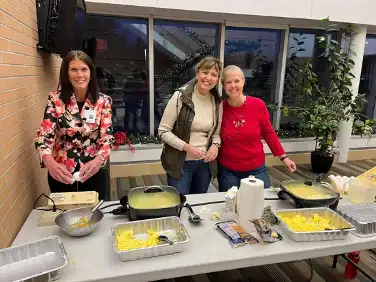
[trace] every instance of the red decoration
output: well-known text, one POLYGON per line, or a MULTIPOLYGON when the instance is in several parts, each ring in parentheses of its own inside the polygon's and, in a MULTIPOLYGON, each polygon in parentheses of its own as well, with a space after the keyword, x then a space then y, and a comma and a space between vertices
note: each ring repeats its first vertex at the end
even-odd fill
MULTIPOLYGON (((348 261, 345 267, 345 277, 348 279, 354 279, 357 275, 357 268, 350 263, 348 261)), ((358 264, 360 260, 360 253, 359 251, 355 251, 348 254, 348 258, 354 262, 354 263, 358 264)))
POLYGON ((120 145, 125 145, 125 144, 129 146, 132 153, 136 152, 135 151, 135 148, 133 147, 131 142, 128 137, 126 132, 121 132, 119 131, 114 134, 115 141, 114 144, 114 149, 116 150, 118 149, 120 145))

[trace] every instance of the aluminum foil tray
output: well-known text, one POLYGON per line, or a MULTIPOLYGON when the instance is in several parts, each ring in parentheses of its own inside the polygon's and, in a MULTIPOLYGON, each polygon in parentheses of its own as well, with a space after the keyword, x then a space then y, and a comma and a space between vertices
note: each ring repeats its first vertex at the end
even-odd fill
POLYGON ((376 203, 372 203, 368 204, 359 204, 339 206, 337 208, 337 212, 348 221, 355 226, 356 230, 353 231, 353 234, 359 237, 370 237, 376 235, 376 203))
POLYGON ((279 210, 274 213, 278 219, 281 230, 293 241, 302 241, 306 242, 323 241, 345 239, 348 235, 350 231, 355 230, 354 226, 349 222, 330 209, 322 207, 323 208, 311 208, 293 209, 279 210), (291 216, 299 215, 307 217, 311 217, 315 214, 317 214, 321 217, 324 217, 330 220, 330 222, 338 228, 338 230, 327 230, 323 231, 307 232, 297 232, 289 228, 289 226, 282 221, 281 216, 291 216), (346 228, 343 230, 339 230, 341 228, 346 228))
POLYGON ((171 217, 166 217, 136 221, 112 225, 113 249, 121 261, 125 261, 136 260, 151 257, 171 254, 181 252, 184 250, 189 240, 189 236, 184 226, 178 217, 173 216, 171 217), (158 244, 157 246, 153 246, 129 250, 126 251, 118 250, 116 242, 117 240, 117 235, 121 232, 126 232, 128 231, 132 231, 135 237, 142 237, 147 236, 148 231, 157 232, 161 234, 166 234, 168 238, 174 242, 172 245, 165 243, 158 244))
POLYGON ((53 281, 58 279, 62 270, 68 263, 68 258, 61 240, 58 236, 54 236, 45 239, 21 245, 0 250, 0 282, 36 281, 43 277, 45 281, 53 281))

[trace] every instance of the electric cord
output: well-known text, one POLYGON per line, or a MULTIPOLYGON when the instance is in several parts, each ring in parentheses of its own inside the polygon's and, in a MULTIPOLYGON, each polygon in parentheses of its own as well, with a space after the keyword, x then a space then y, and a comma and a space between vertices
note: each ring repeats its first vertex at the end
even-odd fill
POLYGON ((37 210, 46 211, 54 211, 52 212, 61 211, 63 212, 66 211, 57 207, 56 206, 55 202, 52 198, 48 196, 44 193, 42 193, 36 200, 33 205, 33 209, 37 210), (52 204, 53 204, 52 208, 49 209, 45 208, 40 208, 36 207, 36 206, 38 202, 43 196, 50 200, 51 200, 52 204))
POLYGON ((119 207, 110 211, 106 212, 103 213, 105 214, 121 215, 127 214, 127 209, 122 206, 120 207, 119 207))
MULTIPOLYGON (((207 202, 192 204, 190 204, 191 207, 200 206, 215 204, 225 203, 225 201, 223 200, 219 201, 207 202)), ((275 200, 282 200, 279 198, 264 198, 264 200, 268 201, 275 200)))
POLYGON ((115 204, 111 204, 101 207, 100 210, 103 210, 109 208, 109 207, 118 206, 121 204, 119 203, 113 203, 115 204))

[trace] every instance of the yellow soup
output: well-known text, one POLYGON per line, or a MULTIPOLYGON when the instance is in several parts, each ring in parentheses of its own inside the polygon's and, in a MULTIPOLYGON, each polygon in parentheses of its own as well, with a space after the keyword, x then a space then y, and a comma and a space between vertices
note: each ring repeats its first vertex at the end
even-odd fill
POLYGON ((288 186, 288 190, 295 195, 303 199, 309 199, 313 200, 316 199, 318 200, 331 198, 331 196, 326 193, 319 188, 312 186, 314 187, 308 187, 302 184, 298 184, 300 185, 288 186))
POLYGON ((155 209, 172 207, 177 206, 180 202, 180 198, 178 195, 166 192, 149 193, 147 194, 142 192, 140 193, 134 192, 136 193, 132 194, 129 200, 129 204, 132 208, 139 209, 155 209))

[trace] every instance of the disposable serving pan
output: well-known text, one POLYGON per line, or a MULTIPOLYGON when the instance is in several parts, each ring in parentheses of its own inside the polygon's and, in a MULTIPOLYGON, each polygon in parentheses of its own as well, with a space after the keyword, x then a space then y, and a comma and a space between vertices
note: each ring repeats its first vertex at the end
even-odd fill
POLYGON ((170 217, 164 217, 123 223, 112 225, 112 231, 113 249, 121 261, 127 261, 171 254, 181 252, 185 249, 189 240, 189 236, 184 226, 179 218, 175 216, 170 217), (162 243, 156 246, 153 246, 124 251, 117 249, 116 239, 118 232, 132 231, 136 235, 148 234, 148 231, 157 232, 165 234, 173 234, 173 244, 171 245, 162 243))
POLYGON ((355 226, 356 229, 351 232, 355 235, 359 237, 370 237, 376 235, 376 203, 372 203, 368 204, 358 204, 341 206, 337 207, 337 212, 348 221, 355 226))
POLYGON ((276 217, 277 217, 280 224, 280 227, 285 234, 287 234, 290 239, 294 241, 306 242, 334 240, 345 239, 348 235, 350 231, 355 230, 354 226, 335 212, 328 208, 321 207, 323 208, 313 208, 293 209, 289 209, 279 210, 275 212, 276 217), (330 220, 331 224, 335 225, 338 229, 333 230, 329 230, 310 232, 297 232, 289 228, 289 226, 282 221, 281 217, 286 216, 291 217, 296 215, 300 215, 306 217, 311 217, 316 214, 322 217, 326 218, 330 220))
POLYGON ((67 266, 68 262, 68 258, 62 242, 60 238, 56 236, 52 236, 45 239, 21 245, 0 250, 0 282, 7 282, 30 281, 35 281, 43 276, 44 281, 53 281, 58 279, 63 268, 67 266))

